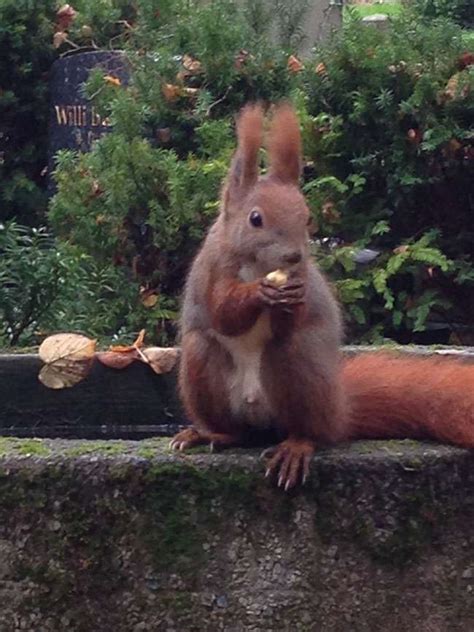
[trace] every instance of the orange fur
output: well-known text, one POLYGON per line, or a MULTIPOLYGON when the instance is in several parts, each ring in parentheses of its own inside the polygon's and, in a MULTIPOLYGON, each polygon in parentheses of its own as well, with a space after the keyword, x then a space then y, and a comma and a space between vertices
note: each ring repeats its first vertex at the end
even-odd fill
POLYGON ((237 128, 238 146, 230 172, 230 177, 235 179, 235 185, 241 188, 245 189, 256 181, 258 176, 258 155, 262 143, 263 111, 261 106, 257 104, 253 104, 245 106, 239 116, 237 122, 237 128))
POLYGON ((271 166, 270 175, 276 176, 280 181, 297 185, 301 171, 301 137, 298 119, 295 112, 290 104, 282 104, 276 108, 272 121, 268 138, 267 143, 271 166))
POLYGON ((349 407, 351 411, 346 433, 346 439, 375 438, 430 438, 468 448, 474 448, 474 365, 447 358, 414 358, 385 352, 362 354, 346 361, 343 371, 343 388, 347 394, 349 407))

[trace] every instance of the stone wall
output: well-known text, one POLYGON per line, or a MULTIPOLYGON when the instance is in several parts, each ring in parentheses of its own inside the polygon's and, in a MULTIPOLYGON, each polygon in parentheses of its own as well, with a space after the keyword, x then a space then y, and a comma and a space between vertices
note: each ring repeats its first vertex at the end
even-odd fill
POLYGON ((310 480, 305 490, 286 495, 263 478, 263 466, 255 451, 235 451, 210 456, 205 450, 188 455, 169 454, 164 440, 152 439, 140 442, 5 439, 0 439, 0 632, 30 631, 35 632, 185 632, 310 631, 333 632, 466 632, 474 627, 474 455, 460 449, 410 442, 372 442, 323 451, 316 456, 310 480))

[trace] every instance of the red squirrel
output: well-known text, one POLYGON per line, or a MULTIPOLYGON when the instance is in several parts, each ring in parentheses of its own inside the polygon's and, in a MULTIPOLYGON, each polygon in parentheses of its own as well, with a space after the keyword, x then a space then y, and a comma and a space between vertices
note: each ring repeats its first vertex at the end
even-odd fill
POLYGON ((186 282, 181 317, 181 357, 179 377, 180 396, 192 425, 179 433, 171 440, 171 447, 180 450, 207 443, 216 448, 243 444, 251 431, 271 431, 282 441, 264 453, 268 460, 266 476, 275 476, 279 485, 286 490, 306 480, 316 446, 355 438, 430 437, 474 448, 474 366, 451 361, 408 359, 380 353, 364 354, 343 362, 340 352, 343 330, 339 307, 329 285, 310 256, 308 229, 310 214, 300 187, 301 143, 298 119, 290 104, 280 104, 274 111, 266 143, 270 168, 264 176, 259 175, 259 154, 263 139, 263 109, 258 105, 245 106, 237 121, 238 145, 222 192, 220 212, 192 266, 186 282))

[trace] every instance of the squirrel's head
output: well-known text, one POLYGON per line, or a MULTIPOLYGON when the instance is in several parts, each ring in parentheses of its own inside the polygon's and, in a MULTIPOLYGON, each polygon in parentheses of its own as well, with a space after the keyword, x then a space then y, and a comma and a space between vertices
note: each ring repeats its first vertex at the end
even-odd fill
POLYGON ((259 171, 259 154, 263 138, 263 111, 259 105, 245 106, 238 119, 237 126, 238 145, 223 192, 221 217, 227 243, 238 256, 244 280, 252 280, 276 269, 296 270, 305 264, 308 254, 308 235, 309 211, 299 187, 301 163, 301 140, 298 120, 294 111, 287 103, 275 108, 270 124, 266 145, 268 152, 269 166, 267 174, 261 178, 259 171))

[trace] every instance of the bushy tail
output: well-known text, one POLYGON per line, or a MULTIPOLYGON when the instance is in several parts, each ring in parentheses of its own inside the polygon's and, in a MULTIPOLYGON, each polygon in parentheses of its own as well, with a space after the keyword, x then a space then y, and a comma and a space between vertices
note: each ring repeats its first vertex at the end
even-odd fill
POLYGON ((468 448, 474 448, 474 365, 450 358, 415 358, 383 352, 362 354, 345 361, 343 379, 351 411, 347 438, 353 439, 366 438, 430 438, 468 448))

